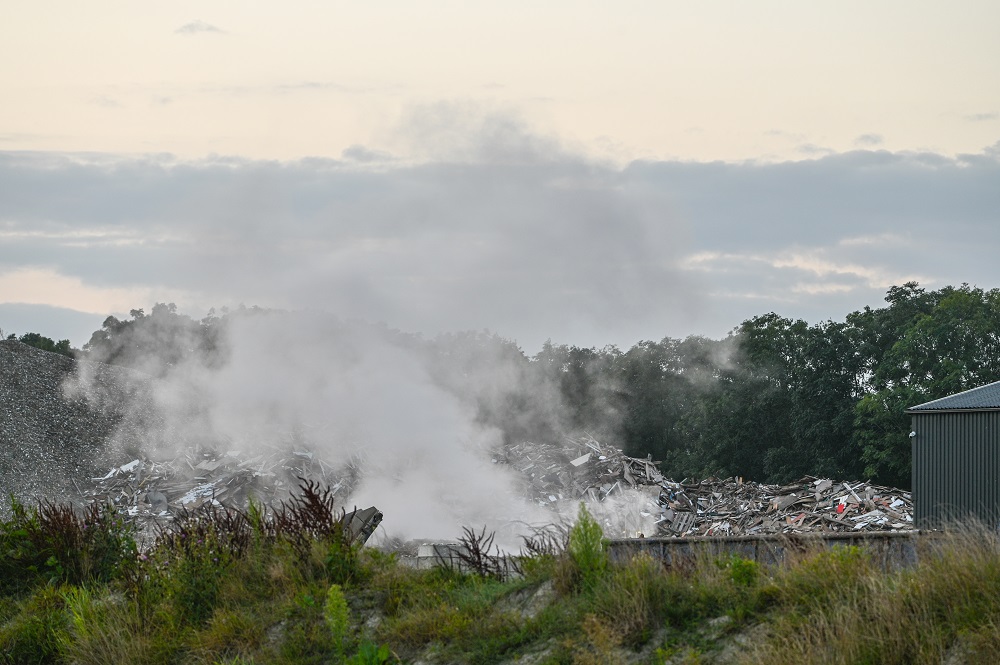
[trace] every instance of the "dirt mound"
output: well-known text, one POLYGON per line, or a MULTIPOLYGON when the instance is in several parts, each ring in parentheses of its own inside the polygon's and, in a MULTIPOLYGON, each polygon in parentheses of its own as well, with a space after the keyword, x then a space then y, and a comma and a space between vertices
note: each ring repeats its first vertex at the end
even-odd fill
POLYGON ((7 509, 10 495, 31 503, 41 496, 51 500, 78 500, 82 497, 73 481, 105 474, 111 460, 119 458, 122 450, 135 442, 151 411, 143 412, 142 404, 148 404, 149 378, 140 373, 120 367, 75 360, 10 340, 0 341, 0 508, 7 509))

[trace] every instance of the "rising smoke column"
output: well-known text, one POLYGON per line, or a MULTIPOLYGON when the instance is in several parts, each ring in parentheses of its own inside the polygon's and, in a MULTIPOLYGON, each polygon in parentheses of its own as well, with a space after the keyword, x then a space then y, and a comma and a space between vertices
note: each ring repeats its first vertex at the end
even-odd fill
POLYGON ((247 458, 277 449, 308 449, 334 467, 353 462, 362 472, 352 497, 337 497, 345 508, 376 506, 385 514, 384 526, 389 535, 404 538, 454 539, 464 526, 499 528, 512 520, 539 522, 546 516, 518 497, 509 470, 493 462, 490 454, 502 444, 500 431, 477 422, 474 404, 441 387, 427 356, 379 326, 346 322, 317 313, 249 312, 228 317, 219 334, 217 353, 210 358, 194 354, 173 365, 158 367, 161 377, 153 381, 152 396, 156 414, 139 445, 143 453, 154 459, 169 459, 186 447, 201 446, 247 458))

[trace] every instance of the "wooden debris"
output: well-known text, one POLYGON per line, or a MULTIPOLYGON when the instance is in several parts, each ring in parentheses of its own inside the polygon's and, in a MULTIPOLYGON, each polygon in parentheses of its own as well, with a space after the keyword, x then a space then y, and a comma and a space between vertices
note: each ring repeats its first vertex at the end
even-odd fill
MULTIPOLYGON (((673 481, 664 477, 653 459, 634 458, 589 436, 556 444, 518 443, 495 453, 493 462, 509 466, 522 476, 521 492, 529 501, 556 511, 579 501, 602 502, 622 496, 621 511, 636 511, 661 536, 730 536, 787 533, 913 530, 913 504, 909 492, 860 482, 845 482, 808 476, 787 485, 768 485, 735 478, 673 481)), ((187 450, 168 461, 136 459, 109 470, 81 488, 84 500, 110 502, 135 519, 168 519, 180 509, 192 509, 204 504, 245 507, 249 495, 266 504, 286 497, 302 477, 320 482, 347 501, 361 476, 361 466, 356 459, 338 468, 307 451, 256 451, 248 456, 232 450, 221 454, 208 450, 187 450)))
POLYGON ((640 511, 654 517, 659 536, 705 536, 770 534, 783 533, 913 530, 913 506, 910 492, 861 482, 845 482, 807 476, 787 485, 771 485, 745 481, 739 478, 672 481, 663 477, 655 461, 626 456, 623 452, 589 437, 568 440, 562 445, 523 443, 508 448, 505 461, 524 475, 526 495, 540 505, 550 505, 552 496, 573 501, 602 501, 623 487, 634 489, 653 486, 655 495, 640 511))
POLYGON ((317 480, 330 488, 334 494, 348 495, 357 478, 356 469, 350 464, 335 475, 329 465, 321 464, 311 453, 300 451, 281 453, 259 454, 246 458, 232 451, 221 454, 210 451, 186 450, 167 462, 141 458, 111 469, 103 476, 91 479, 91 485, 80 488, 81 498, 86 502, 99 502, 112 504, 130 517, 140 519, 170 519, 178 510, 193 509, 205 504, 245 508, 249 497, 268 504, 287 497, 301 478, 317 480))

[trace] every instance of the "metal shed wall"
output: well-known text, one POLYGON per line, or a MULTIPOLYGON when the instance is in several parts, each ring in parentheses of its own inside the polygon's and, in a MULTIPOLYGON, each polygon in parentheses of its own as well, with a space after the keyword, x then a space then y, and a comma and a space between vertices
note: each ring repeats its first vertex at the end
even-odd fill
POLYGON ((934 528, 946 521, 973 516, 991 525, 996 525, 1000 519, 1000 411, 935 412, 911 413, 912 431, 917 434, 912 438, 912 487, 915 523, 918 528, 934 528))

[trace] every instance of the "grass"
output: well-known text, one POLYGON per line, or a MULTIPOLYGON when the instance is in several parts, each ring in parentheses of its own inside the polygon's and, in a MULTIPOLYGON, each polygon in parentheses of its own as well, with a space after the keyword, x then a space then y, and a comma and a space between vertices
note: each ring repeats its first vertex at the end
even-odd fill
POLYGON ((980 529, 957 529, 938 541, 914 568, 886 574, 875 569, 863 552, 852 550, 815 555, 780 573, 774 583, 782 595, 781 613, 775 613, 769 638, 752 649, 744 662, 803 663, 941 663, 960 653, 959 662, 1000 663, 1000 536, 994 531, 980 529))
POLYGON ((583 510, 576 525, 522 562, 523 577, 506 580, 487 570, 480 575, 445 569, 419 570, 403 565, 395 556, 357 546, 338 526, 338 513, 322 489, 307 484, 290 503, 269 513, 256 506, 246 513, 208 510, 183 516, 147 552, 138 555, 126 525, 109 512, 78 515, 63 507, 20 508, 0 526, 0 543, 5 549, 0 575, 0 663, 226 664, 313 663, 384 664, 422 659, 479 664, 514 662, 531 654, 537 663, 847 663, 1000 662, 1000 537, 987 529, 956 529, 934 539, 911 568, 886 572, 859 548, 815 549, 771 568, 737 557, 703 556, 673 569, 641 553, 624 562, 610 562, 594 520, 583 510), (87 550, 86 564, 74 563, 74 551, 87 550))

